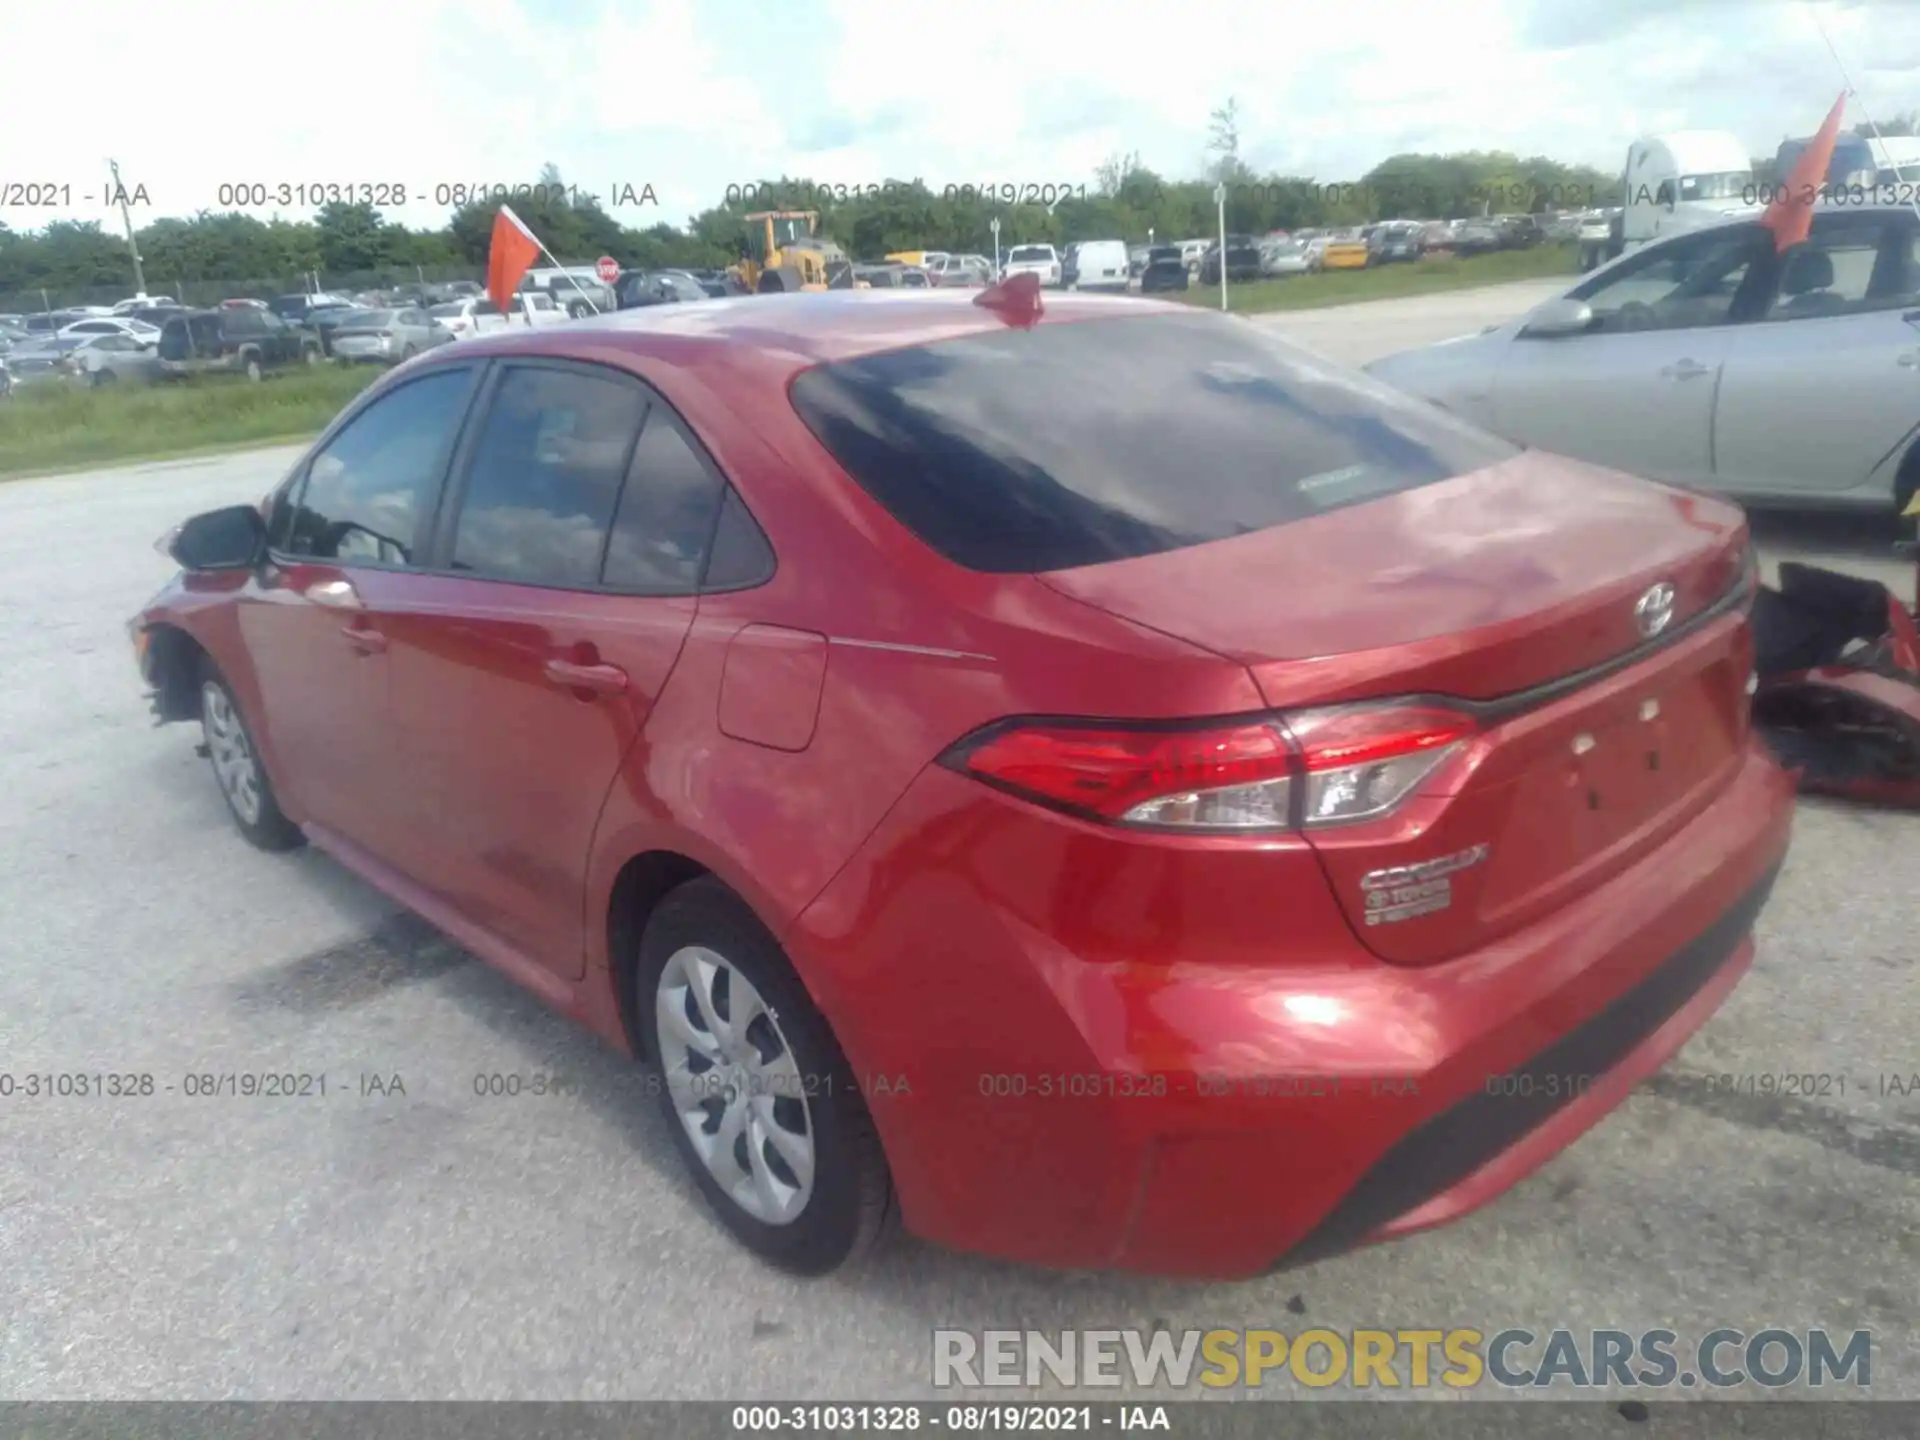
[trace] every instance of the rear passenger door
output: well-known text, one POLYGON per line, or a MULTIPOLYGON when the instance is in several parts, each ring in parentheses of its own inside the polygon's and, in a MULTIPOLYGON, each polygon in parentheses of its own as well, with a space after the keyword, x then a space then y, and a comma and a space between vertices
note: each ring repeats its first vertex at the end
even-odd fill
POLYGON ((1920 223, 1911 211, 1845 211, 1816 215, 1809 240, 1781 256, 1757 317, 1733 329, 1713 420, 1716 485, 1738 495, 1822 498, 1873 484, 1890 495, 1891 475, 1877 475, 1911 434, 1920 415, 1920 327, 1920 276, 1920 223))
POLYGON ((725 487, 668 407, 635 378, 607 367, 531 359, 496 365, 457 458, 428 561, 403 614, 390 617, 391 701, 398 747, 405 757, 411 841, 406 869, 413 877, 522 956, 568 980, 583 974, 585 882, 589 849, 605 798, 674 667, 695 612, 701 571, 725 487))

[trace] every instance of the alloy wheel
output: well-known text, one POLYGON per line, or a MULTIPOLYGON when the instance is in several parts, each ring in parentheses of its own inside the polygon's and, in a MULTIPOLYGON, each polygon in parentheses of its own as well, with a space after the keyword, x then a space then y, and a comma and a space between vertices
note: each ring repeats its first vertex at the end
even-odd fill
POLYGON ((209 681, 202 686, 202 714, 203 734, 217 779, 229 803, 243 822, 249 825, 258 824, 262 813, 262 800, 258 762, 245 730, 226 690, 219 684, 209 681))
POLYGON ((767 1225, 787 1225, 801 1217, 812 1194, 815 1174, 815 1133, 806 1080, 774 1011, 742 971, 713 949, 687 945, 670 956, 661 972, 655 998, 660 1061, 674 1112, 702 1163, 719 1187, 749 1216, 767 1225))

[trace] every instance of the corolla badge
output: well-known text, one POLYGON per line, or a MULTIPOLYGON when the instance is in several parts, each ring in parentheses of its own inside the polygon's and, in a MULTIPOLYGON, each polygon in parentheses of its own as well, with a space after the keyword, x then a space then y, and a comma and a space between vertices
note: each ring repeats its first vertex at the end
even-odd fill
POLYGON ((1662 633, 1671 622, 1675 608, 1676 592, 1672 584, 1663 582, 1652 587, 1639 597, 1634 607, 1634 616, 1637 627, 1642 636, 1650 639, 1662 633))
POLYGON ((1453 900, 1452 876, 1487 861, 1491 847, 1483 842, 1461 851, 1424 862, 1371 871, 1361 878, 1367 926, 1398 923, 1451 908, 1453 900))

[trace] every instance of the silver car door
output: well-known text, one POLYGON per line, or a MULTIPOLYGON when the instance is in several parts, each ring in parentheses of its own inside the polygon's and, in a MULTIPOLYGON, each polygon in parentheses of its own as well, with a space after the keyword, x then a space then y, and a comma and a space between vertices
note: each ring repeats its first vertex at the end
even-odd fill
POLYGON ((1716 487, 1734 494, 1819 500, 1861 491, 1891 500, 1893 463, 1920 419, 1920 223, 1910 211, 1878 210, 1818 215, 1808 242, 1782 256, 1764 314, 1736 330, 1718 395, 1714 429, 1716 487))
POLYGON ((1568 297, 1584 301, 1594 310, 1593 326, 1582 333, 1536 336, 1519 327, 1493 377, 1492 429, 1521 443, 1649 477, 1697 485, 1711 482, 1714 393, 1731 341, 1733 302, 1752 269, 1750 261, 1765 254, 1766 234, 1745 224, 1698 232, 1647 245, 1630 260, 1573 288, 1568 297))

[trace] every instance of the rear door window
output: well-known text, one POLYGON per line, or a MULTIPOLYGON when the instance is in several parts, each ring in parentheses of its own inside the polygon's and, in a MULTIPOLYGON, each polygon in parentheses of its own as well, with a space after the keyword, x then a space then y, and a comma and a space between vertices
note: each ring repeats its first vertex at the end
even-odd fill
POLYGON ((473 452, 453 532, 451 568, 489 578, 557 588, 596 587, 621 490, 649 404, 641 387, 611 373, 597 375, 571 368, 525 365, 508 368, 495 390, 473 452))
POLYGON ((1354 373, 1336 368, 1239 319, 1182 315, 1041 324, 868 356, 808 370, 791 387, 793 402, 807 425, 861 487, 931 548, 968 569, 999 573, 1039 572, 1108 562, 1226 539, 1442 480, 1509 459, 1516 448, 1354 373))

